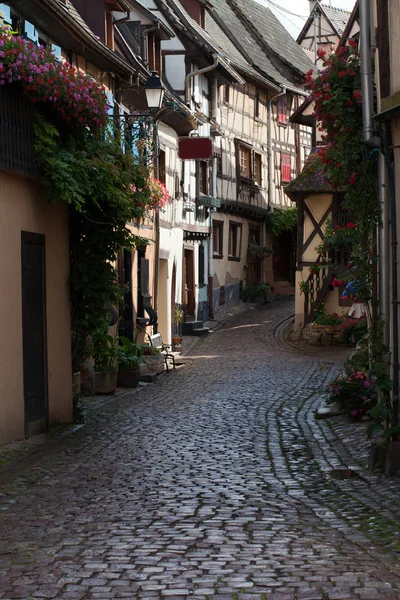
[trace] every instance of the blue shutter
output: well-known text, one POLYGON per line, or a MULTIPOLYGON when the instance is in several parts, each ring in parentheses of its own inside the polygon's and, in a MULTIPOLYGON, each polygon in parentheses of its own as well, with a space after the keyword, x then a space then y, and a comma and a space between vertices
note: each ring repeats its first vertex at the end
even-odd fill
POLYGON ((24 37, 31 40, 32 42, 37 43, 38 43, 39 37, 38 33, 36 29, 33 24, 28 21, 25 21, 24 30, 24 37))
POLYGON ((51 50, 55 56, 57 60, 61 62, 62 60, 62 52, 61 47, 55 44, 51 44, 51 50))
POLYGON ((0 14, 2 19, 5 24, 11 25, 12 21, 11 20, 11 10, 9 6, 3 3, 0 3, 0 14))
POLYGON ((107 102, 108 108, 108 113, 111 117, 114 113, 114 97, 112 93, 108 91, 106 91, 107 102))

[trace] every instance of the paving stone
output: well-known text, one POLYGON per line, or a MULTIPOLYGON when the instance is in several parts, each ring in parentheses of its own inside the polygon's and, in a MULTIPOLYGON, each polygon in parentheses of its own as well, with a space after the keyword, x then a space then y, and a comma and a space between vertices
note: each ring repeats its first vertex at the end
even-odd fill
POLYGON ((366 422, 354 423, 344 415, 315 420, 327 381, 341 371, 344 349, 324 349, 288 343, 283 335, 294 311, 291 299, 231 315, 212 335, 197 342, 185 358, 185 366, 132 393, 120 390, 112 397, 85 399, 87 425, 65 437, 49 436, 31 455, 26 451, 8 467, 0 468, 0 598, 56 598, 62 600, 124 598, 139 600, 187 598, 225 600, 389 600, 400 597, 398 559, 400 532, 400 478, 385 479, 380 473, 367 472, 369 445, 366 422), (332 476, 345 470, 357 476, 342 479, 332 476))

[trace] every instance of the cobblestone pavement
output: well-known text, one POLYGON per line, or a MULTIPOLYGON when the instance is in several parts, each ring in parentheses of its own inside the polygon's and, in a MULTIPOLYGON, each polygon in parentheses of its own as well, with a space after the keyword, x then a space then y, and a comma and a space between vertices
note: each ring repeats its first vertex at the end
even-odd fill
POLYGON ((236 316, 192 350, 187 365, 136 394, 95 401, 89 424, 69 436, 42 445, 37 451, 0 471, 0 598, 127 599, 268 600, 342 600, 353 599, 394 600, 400 598, 400 575, 396 553, 399 548, 400 482, 364 470, 368 447, 364 437, 365 424, 354 425, 339 417, 329 422, 315 421, 313 409, 319 404, 324 383, 340 368, 337 353, 309 354, 289 346, 282 337, 293 307, 289 300, 236 316))

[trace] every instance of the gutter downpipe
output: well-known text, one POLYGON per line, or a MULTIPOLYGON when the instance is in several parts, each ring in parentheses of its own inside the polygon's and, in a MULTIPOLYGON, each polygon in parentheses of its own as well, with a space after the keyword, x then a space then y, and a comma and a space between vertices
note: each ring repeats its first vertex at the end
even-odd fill
POLYGON ((268 203, 269 207, 272 207, 273 185, 273 175, 274 177, 273 168, 272 139, 272 102, 279 97, 286 94, 286 87, 282 85, 282 90, 276 94, 271 97, 268 101, 268 203))
MULTIPOLYGON (((386 259, 391 234, 392 300, 392 337, 393 395, 393 424, 397 425, 398 421, 399 401, 399 354, 398 343, 399 339, 398 322, 398 289, 397 266, 397 220, 395 190, 390 161, 389 148, 386 132, 383 132, 383 146, 384 156, 381 152, 378 166, 379 186, 379 200, 382 211, 382 227, 378 228, 379 240, 379 250, 378 265, 380 278, 379 282, 380 300, 380 314, 385 323, 384 332, 384 342, 390 344, 390 293, 389 265, 386 259), (390 193, 390 210, 391 232, 389 228, 389 191, 390 193)), ((371 10, 370 0, 361 0, 360 5, 360 37, 361 71, 361 84, 363 103, 363 138, 365 143, 372 148, 381 148, 381 141, 375 132, 373 116, 374 112, 372 68, 371 61, 371 41, 370 32, 371 10)))
POLYGON ((148 65, 148 57, 146 39, 148 34, 151 33, 155 32, 158 28, 155 26, 153 26, 142 31, 141 38, 142 36, 143 46, 143 62, 146 68, 148 65))
MULTIPOLYGON (((209 317, 212 321, 214 319, 213 288, 213 219, 212 221, 213 208, 210 206, 209 223, 210 233, 209 237, 208 258, 208 291, 209 313, 209 317)), ((211 114, 216 123, 219 123, 218 94, 218 82, 216 77, 212 83, 212 91, 211 114)), ((212 196, 216 198, 217 196, 217 157, 213 155, 212 162, 212 196)))
POLYGON ((214 63, 202 69, 190 72, 185 79, 185 102, 187 106, 190 106, 190 79, 216 69, 219 63, 219 55, 215 54, 214 57, 214 63))
MULTIPOLYGON (((208 259, 208 293, 209 315, 210 319, 214 319, 213 302, 213 276, 212 272, 213 268, 213 257, 212 216, 213 209, 210 206, 209 221, 210 234, 209 236, 208 259)), ((190 107, 191 103, 190 92, 190 80, 195 77, 212 71, 217 68, 219 61, 219 56, 217 53, 214 57, 214 63, 202 69, 190 72, 185 79, 185 104, 190 107)), ((216 199, 217 189, 217 158, 213 156, 212 163, 212 194, 216 199)), ((217 81, 215 81, 212 91, 212 111, 216 111, 218 103, 218 88, 217 81)))

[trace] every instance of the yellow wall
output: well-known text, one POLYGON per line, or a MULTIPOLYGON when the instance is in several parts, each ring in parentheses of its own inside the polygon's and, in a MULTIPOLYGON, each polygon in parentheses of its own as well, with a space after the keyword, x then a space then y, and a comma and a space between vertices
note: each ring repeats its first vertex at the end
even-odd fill
MULTIPOLYGON (((296 272, 295 320, 295 329, 301 329, 304 325, 304 309, 305 295, 300 293, 300 283, 307 280, 310 274, 309 269, 310 265, 304 265, 302 270, 296 272)), ((317 222, 319 222, 332 202, 332 194, 320 194, 310 196, 305 198, 305 202, 309 208, 317 222)), ((339 307, 339 298, 338 289, 328 292, 324 304, 325 313, 331 313, 336 312, 340 315, 348 313, 348 308, 339 307)), ((298 257, 298 262, 303 261, 313 263, 317 262, 318 256, 316 248, 322 241, 321 235, 316 234, 308 247, 304 252, 302 257, 298 257)), ((303 244, 307 240, 314 230, 314 226, 309 216, 305 213, 304 218, 304 227, 303 244)), ((322 227, 323 232, 326 225, 326 220, 322 227)))
POLYGON ((0 295, 0 355, 2 359, 0 363, 0 443, 24 438, 24 407, 23 384, 22 338, 21 259, 21 231, 43 234, 46 238, 46 284, 49 413, 50 425, 72 421, 72 384, 70 342, 70 314, 68 281, 69 265, 68 214, 66 204, 49 205, 40 184, 7 171, 0 170, 0 203, 2 214, 0 225, 0 241, 1 249, 0 276, 2 291, 0 295))

